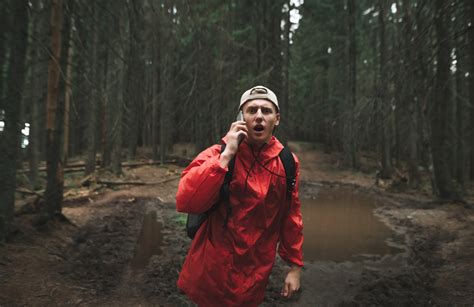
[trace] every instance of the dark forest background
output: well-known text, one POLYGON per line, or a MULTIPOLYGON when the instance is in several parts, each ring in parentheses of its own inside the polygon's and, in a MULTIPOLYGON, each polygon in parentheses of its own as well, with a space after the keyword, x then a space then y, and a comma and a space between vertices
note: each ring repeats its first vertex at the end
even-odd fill
POLYGON ((138 147, 150 147, 150 159, 164 161, 175 143, 193 143, 199 150, 219 141, 235 117, 240 95, 246 89, 259 83, 276 91, 281 106, 282 124, 277 133, 282 141, 294 140, 323 143, 326 152, 343 153, 348 167, 359 169, 361 152, 371 152, 378 158, 380 178, 390 178, 395 172, 406 171, 409 188, 418 189, 421 183, 420 171, 430 173, 434 196, 461 201, 474 174, 474 2, 469 0, 360 0, 259 0, 203 0, 199 1, 171 0, 2 0, 0 7, 0 237, 7 233, 12 220, 18 171, 27 171, 30 190, 44 190, 44 213, 46 219, 60 214, 63 194, 63 168, 72 157, 81 157, 85 162, 85 175, 100 167, 120 174, 123 161, 135 159, 138 147), (38 169, 45 160, 47 165, 46 187, 38 178, 38 169))

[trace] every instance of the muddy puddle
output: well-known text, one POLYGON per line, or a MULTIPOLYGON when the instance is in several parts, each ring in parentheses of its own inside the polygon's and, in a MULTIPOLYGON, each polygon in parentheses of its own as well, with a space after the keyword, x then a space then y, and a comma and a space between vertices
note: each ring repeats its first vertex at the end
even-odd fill
POLYGON ((153 211, 146 214, 143 220, 140 236, 138 240, 133 259, 132 259, 130 264, 133 270, 140 269, 144 269, 149 262, 151 256, 161 254, 162 252, 161 248, 163 243, 162 227, 162 223, 157 221, 157 215, 155 211, 153 211))
MULTIPOLYGON (((410 271, 407 267, 407 256, 404 238, 387 226, 375 213, 380 211, 386 205, 383 200, 364 190, 350 186, 325 186, 318 183, 304 183, 301 187, 300 191, 304 238, 303 249, 304 266, 301 278, 301 291, 293 298, 287 301, 282 301, 278 294, 286 269, 284 265, 275 265, 266 295, 265 307, 285 305, 298 306, 352 306, 379 305, 378 298, 387 296, 385 280, 389 282, 410 271), (377 290, 366 292, 364 286, 370 284, 367 288, 377 290), (382 286, 381 290, 374 285, 379 282, 382 286)), ((411 280, 404 280, 408 292, 412 291, 411 280)), ((400 290, 396 295, 404 296, 404 291, 400 290)))
POLYGON ((302 211, 304 226, 304 243, 303 248, 305 261, 337 261, 335 262, 362 260, 368 257, 381 256, 399 253, 403 251, 388 243, 393 235, 392 231, 374 215, 374 209, 378 204, 379 200, 371 195, 347 188, 328 189, 320 189, 318 194, 310 199, 302 199, 302 211))

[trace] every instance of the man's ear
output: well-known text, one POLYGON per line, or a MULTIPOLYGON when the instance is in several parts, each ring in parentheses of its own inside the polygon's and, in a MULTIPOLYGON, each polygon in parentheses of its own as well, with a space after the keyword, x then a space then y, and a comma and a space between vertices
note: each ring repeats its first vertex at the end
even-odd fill
POLYGON ((277 113, 276 115, 276 119, 275 126, 278 126, 280 122, 280 113, 277 113))

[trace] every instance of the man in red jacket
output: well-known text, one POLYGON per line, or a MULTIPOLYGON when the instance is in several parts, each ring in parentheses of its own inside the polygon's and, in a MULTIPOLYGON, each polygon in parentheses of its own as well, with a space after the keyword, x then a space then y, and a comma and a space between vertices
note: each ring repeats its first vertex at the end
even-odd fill
POLYGON ((284 167, 278 155, 284 146, 272 135, 280 120, 280 115, 277 97, 270 89, 258 85, 248 90, 242 95, 239 108, 243 112, 244 120, 233 122, 226 136, 221 140, 227 145, 221 154, 221 145, 215 145, 201 152, 183 172, 176 197, 177 211, 195 214, 206 212, 219 200, 219 193, 231 160, 235 158, 232 180, 229 185, 230 195, 228 200, 229 204, 219 204, 200 227, 193 240, 184 263, 177 283, 179 288, 186 293, 189 298, 200 306, 257 306, 262 302, 270 273, 275 261, 276 251, 290 266, 280 295, 289 298, 294 292, 299 290, 302 262, 302 219, 298 194, 299 161, 295 155, 296 171, 296 184, 294 190, 288 193, 284 167), (231 214, 226 209, 230 204, 231 214))

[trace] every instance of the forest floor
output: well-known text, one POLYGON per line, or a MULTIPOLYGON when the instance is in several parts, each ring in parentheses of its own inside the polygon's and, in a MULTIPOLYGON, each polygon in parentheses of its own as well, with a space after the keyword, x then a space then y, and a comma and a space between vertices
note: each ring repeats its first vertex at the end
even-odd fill
MULTIPOLYGON (((183 294, 176 289, 176 280, 190 242, 185 235, 183 223, 184 216, 176 213, 174 202, 181 167, 166 165, 162 167, 148 165, 127 170, 125 178, 147 182, 162 182, 153 185, 135 186, 120 185, 120 190, 100 189, 93 183, 79 192, 66 192, 80 196, 64 202, 63 214, 68 219, 41 225, 32 210, 19 209, 24 202, 19 201, 18 213, 15 219, 17 230, 13 238, 0 247, 0 306, 46 306, 63 305, 124 306, 192 306, 183 294), (142 231, 142 224, 150 218, 159 222, 142 231)), ((376 165, 370 157, 364 156, 361 160, 361 171, 353 172, 343 167, 337 154, 329 155, 309 144, 294 143, 292 147, 301 161, 301 175, 300 198, 317 197, 319 188, 347 187, 376 196, 381 200, 373 213, 393 231, 395 241, 404 251, 397 254, 342 262, 328 261, 307 261, 302 276, 302 290, 290 300, 280 298, 279 293, 286 267, 279 259, 275 265, 267 290, 264 306, 286 305, 299 306, 350 305, 474 305, 474 216, 472 186, 467 204, 439 202, 429 197, 429 187, 413 192, 397 182, 375 182, 376 165)), ((69 179, 78 182, 81 178, 69 179)))

